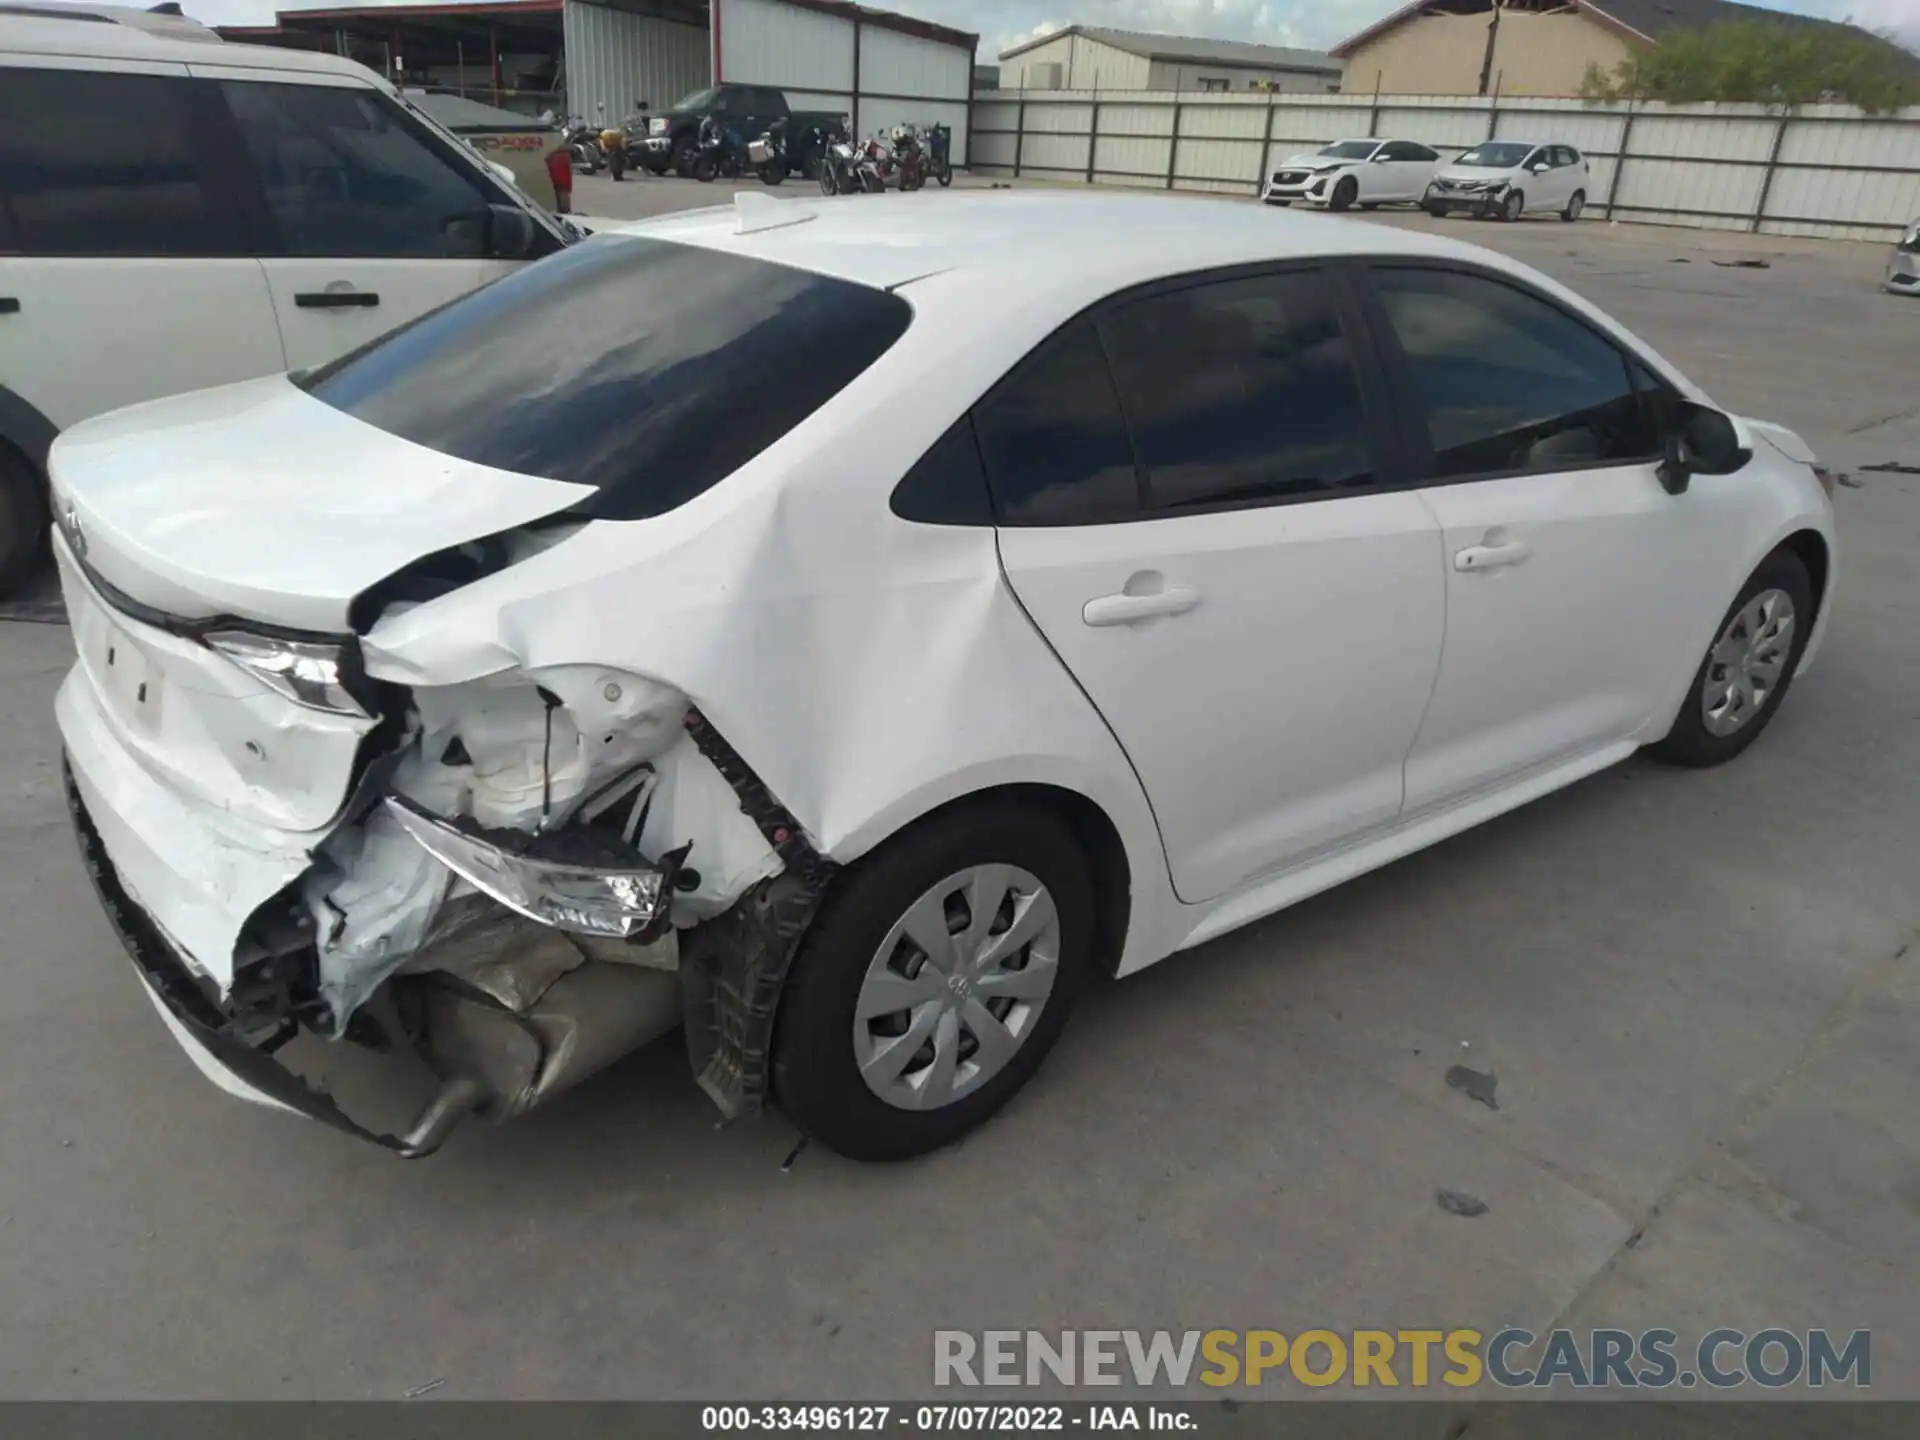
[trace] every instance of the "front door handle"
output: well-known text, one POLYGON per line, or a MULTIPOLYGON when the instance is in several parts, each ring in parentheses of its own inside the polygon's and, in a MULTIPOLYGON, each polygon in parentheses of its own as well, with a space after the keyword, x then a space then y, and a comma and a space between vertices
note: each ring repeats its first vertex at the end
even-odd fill
POLYGON ((1503 544, 1474 546, 1457 551, 1454 557, 1454 569, 1460 572, 1476 572, 1520 564, 1532 554, 1531 546, 1522 540, 1503 544))
POLYGON ((1176 586, 1149 593, 1137 594, 1120 593, 1090 599, 1083 608, 1083 620, 1090 628, 1130 624, 1156 617, 1182 614, 1195 608, 1201 601, 1200 592, 1189 588, 1176 586))
POLYGON ((298 308, 363 308, 379 306, 380 301, 379 293, 353 290, 300 292, 293 297, 298 308))

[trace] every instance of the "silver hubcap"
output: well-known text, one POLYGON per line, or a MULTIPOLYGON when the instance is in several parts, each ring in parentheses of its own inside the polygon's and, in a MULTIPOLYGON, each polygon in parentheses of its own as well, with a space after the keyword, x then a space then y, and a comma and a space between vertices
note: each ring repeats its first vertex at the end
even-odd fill
POLYGON ((856 1061, 869 1088, 884 1102, 902 1109, 931 1111, 963 1098, 1000 1072, 1032 1033, 1056 981, 1060 949, 1060 922, 1052 897, 1035 876, 1015 866, 993 864, 968 867, 926 890, 893 926, 871 960, 856 1002, 852 1036, 856 1061))
POLYGON ((1701 697, 1704 724, 1710 733, 1723 737, 1739 731, 1767 706, 1782 680, 1793 647, 1795 616, 1791 598, 1780 589, 1769 589, 1758 594, 1735 614, 1711 650, 1701 697))

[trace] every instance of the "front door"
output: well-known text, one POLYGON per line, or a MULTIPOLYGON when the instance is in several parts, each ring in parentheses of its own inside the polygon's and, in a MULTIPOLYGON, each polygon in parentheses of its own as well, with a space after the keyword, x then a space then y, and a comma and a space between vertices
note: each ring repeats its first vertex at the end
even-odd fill
POLYGON ((321 364, 481 285, 497 268, 485 259, 486 206, 497 197, 474 167, 464 165, 390 98, 351 78, 259 71, 220 81, 264 197, 267 239, 263 262, 290 369, 321 364))
POLYGON ((1435 522, 1415 492, 1384 489, 1396 462, 1376 444, 1383 403, 1358 366, 1344 289, 1330 274, 1296 270, 1183 285, 1105 307, 1050 339, 976 409, 977 430, 998 506, 1003 567, 1019 599, 1116 733, 1140 777, 1161 828, 1177 894, 1193 903, 1290 867, 1400 813, 1403 763, 1432 686, 1444 622, 1444 587, 1435 522))
POLYGON ((1430 450, 1425 498, 1441 525, 1447 563, 1445 659, 1406 771, 1409 814, 1633 739, 1673 696, 1698 642, 1678 622, 1724 603, 1703 597, 1700 586, 1738 564, 1718 555, 1729 543, 1720 514, 1694 497, 1668 495, 1656 476, 1659 445, 1646 394, 1657 382, 1610 339, 1561 307, 1504 279, 1447 268, 1379 265, 1368 271, 1389 331, 1384 343, 1407 413, 1430 450))

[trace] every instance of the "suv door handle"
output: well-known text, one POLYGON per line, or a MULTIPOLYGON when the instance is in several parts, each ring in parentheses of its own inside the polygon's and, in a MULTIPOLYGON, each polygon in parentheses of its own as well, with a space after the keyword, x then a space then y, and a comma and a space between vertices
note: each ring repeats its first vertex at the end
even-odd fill
POLYGON ((364 308, 377 306, 381 301, 378 292, 348 291, 322 291, 318 292, 297 292, 294 297, 297 308, 364 308))
POLYGON ((1519 564, 1531 555, 1531 546, 1522 540, 1504 544, 1475 546, 1457 551, 1454 557, 1454 570, 1461 572, 1475 572, 1519 564))
POLYGON ((1135 623, 1149 618, 1182 614, 1195 608, 1201 601, 1200 592, 1189 588, 1177 586, 1146 594, 1119 593, 1090 599, 1083 608, 1083 621, 1090 627, 1105 627, 1135 623))

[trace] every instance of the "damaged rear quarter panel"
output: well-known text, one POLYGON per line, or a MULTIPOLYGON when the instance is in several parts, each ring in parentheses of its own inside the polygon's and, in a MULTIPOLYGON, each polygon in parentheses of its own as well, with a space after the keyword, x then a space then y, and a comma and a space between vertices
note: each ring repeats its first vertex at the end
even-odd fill
POLYGON ((1135 917, 1162 917, 1156 926, 1130 925, 1123 969, 1173 948, 1156 930, 1179 931, 1162 851, 1144 794, 1110 732, 1004 587, 991 528, 914 524, 892 515, 887 498, 903 474, 998 372, 1005 345, 976 344, 964 306, 934 325, 919 324, 832 404, 720 484, 666 514, 638 522, 597 521, 555 547, 453 593, 381 619, 364 637, 369 674, 417 686, 452 684, 508 669, 606 665, 682 690, 798 821, 819 853, 842 865, 939 804, 999 785, 1040 783, 1072 790, 1097 803, 1115 824, 1129 855, 1135 917))

